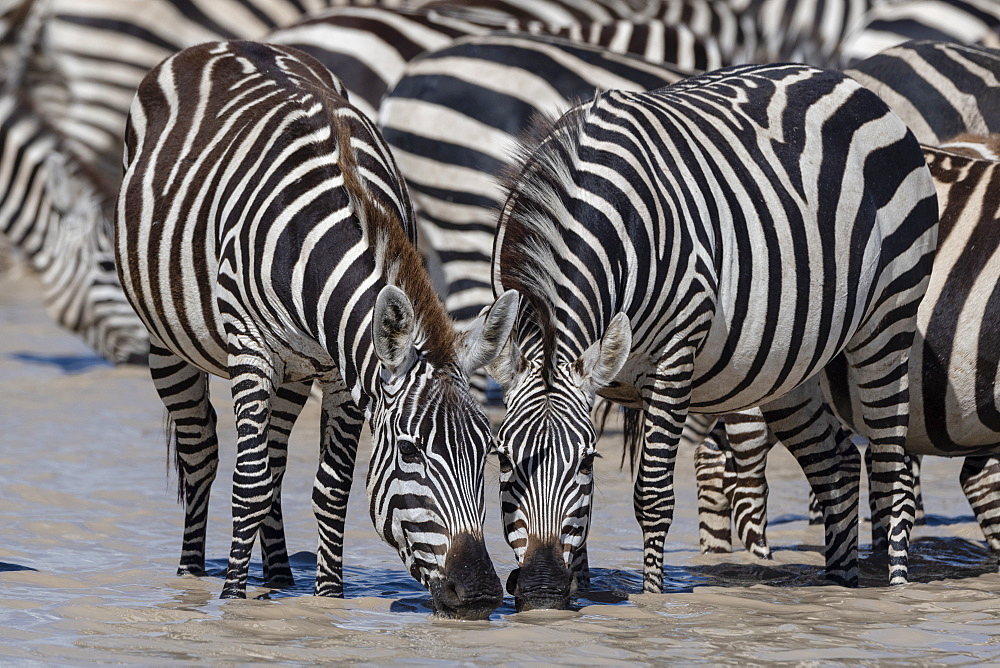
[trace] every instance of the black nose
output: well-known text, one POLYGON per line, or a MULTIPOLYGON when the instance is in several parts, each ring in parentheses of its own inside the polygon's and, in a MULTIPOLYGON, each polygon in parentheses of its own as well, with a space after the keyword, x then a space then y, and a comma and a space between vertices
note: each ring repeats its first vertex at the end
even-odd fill
POLYGON ((445 617, 464 619, 486 619, 502 602, 502 587, 482 540, 467 533, 454 538, 446 559, 443 578, 432 585, 431 592, 436 614, 445 617))
POLYGON ((561 547, 553 544, 533 546, 529 544, 521 567, 511 572, 507 584, 507 589, 515 598, 515 606, 518 611, 537 609, 566 609, 576 588, 576 580, 563 560, 561 547))

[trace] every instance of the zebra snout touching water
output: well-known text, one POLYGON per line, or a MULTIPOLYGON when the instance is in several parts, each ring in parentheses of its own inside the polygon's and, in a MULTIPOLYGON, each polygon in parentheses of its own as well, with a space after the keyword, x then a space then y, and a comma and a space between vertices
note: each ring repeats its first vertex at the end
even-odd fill
POLYGON ((506 291, 465 330, 457 332, 434 291, 415 246, 415 231, 408 193, 386 146, 371 122, 347 102, 340 82, 315 59, 288 47, 236 41, 208 43, 182 51, 153 69, 139 87, 126 130, 126 172, 116 210, 116 256, 124 290, 152 336, 152 380, 170 415, 186 520, 179 573, 203 574, 209 492, 218 464, 216 420, 208 395, 209 372, 231 380, 238 437, 233 486, 233 534, 223 597, 244 597, 251 548, 259 532, 266 580, 275 585, 291 581, 282 523, 280 489, 289 434, 315 380, 322 386, 321 451, 312 499, 319 530, 315 592, 319 595, 342 596, 342 559, 345 513, 363 420, 368 415, 372 433, 372 456, 367 483, 370 513, 378 534, 396 549, 411 574, 430 590, 438 614, 480 619, 502 601, 502 588, 483 544, 485 458, 493 442, 488 420, 469 392, 468 374, 493 360, 509 336, 516 314, 518 294, 506 291))
MULTIPOLYGON (((883 500, 889 519, 891 568, 896 581, 905 576, 905 550, 914 509, 902 447, 907 429, 907 356, 938 236, 935 189, 915 138, 882 101, 843 74, 798 64, 729 67, 650 92, 607 91, 567 112, 550 127, 539 129, 537 147, 522 147, 521 166, 509 183, 493 249, 494 290, 516 289, 522 297, 512 337, 489 370, 504 389, 507 412, 500 432, 501 502, 505 530, 520 567, 513 586, 525 606, 568 600, 563 567, 585 582, 587 564, 584 546, 590 522, 596 437, 590 414, 598 395, 626 406, 625 432, 635 467, 634 509, 643 533, 644 591, 662 592, 664 542, 674 514, 673 470, 678 441, 687 413, 726 413, 758 405, 775 422, 802 405, 825 407, 817 382, 807 382, 843 350, 865 407, 864 428, 875 448, 878 479, 888 484, 883 500), (556 550, 560 568, 533 552, 556 550), (531 570, 556 571, 551 582, 531 570)), ((790 448, 804 466, 812 488, 825 505, 827 577, 840 584, 857 585, 857 506, 860 463, 856 449, 842 447, 842 430, 830 429, 819 442, 799 442, 790 448)))

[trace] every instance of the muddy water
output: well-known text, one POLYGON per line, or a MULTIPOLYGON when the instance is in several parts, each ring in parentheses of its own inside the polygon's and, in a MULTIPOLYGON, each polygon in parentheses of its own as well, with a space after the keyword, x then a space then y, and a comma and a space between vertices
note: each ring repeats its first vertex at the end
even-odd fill
MULTIPOLYGON (((223 463, 215 486, 208 546, 210 578, 174 577, 182 524, 166 464, 162 410, 143 369, 112 369, 93 357, 78 341, 53 327, 41 310, 37 283, 16 277, 0 283, 0 625, 0 664, 167 663, 350 662, 555 663, 812 663, 1000 663, 1000 578, 957 485, 959 461, 927 460, 924 486, 930 522, 916 532, 910 586, 883 588, 882 569, 864 559, 864 588, 852 590, 822 584, 821 530, 805 522, 806 483, 785 452, 775 453, 769 466, 772 562, 757 562, 743 554, 702 556, 698 552, 691 453, 682 453, 679 464, 679 508, 666 553, 668 594, 639 595, 641 554, 638 529, 631 511, 629 476, 617 470, 617 445, 610 436, 596 468, 599 482, 591 555, 596 590, 570 611, 514 613, 510 599, 486 622, 441 621, 429 616, 429 596, 404 571, 396 554, 378 540, 368 518, 363 486, 364 464, 357 472, 346 537, 346 596, 342 601, 311 597, 316 535, 308 498, 317 452, 318 410, 308 405, 292 439, 284 500, 297 586, 275 593, 259 587, 260 564, 254 562, 248 601, 218 601, 228 547, 230 468, 234 454, 227 388, 221 382, 213 386, 222 419, 223 463)), ((505 579, 514 564, 499 532, 495 461, 490 461, 487 534, 499 574, 505 579)), ((867 554, 868 525, 862 525, 863 553, 867 554)))

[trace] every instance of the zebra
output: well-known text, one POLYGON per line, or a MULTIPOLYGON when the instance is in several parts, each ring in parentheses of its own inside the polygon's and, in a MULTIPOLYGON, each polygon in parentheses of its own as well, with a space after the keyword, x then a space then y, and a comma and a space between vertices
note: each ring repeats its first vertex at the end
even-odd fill
MULTIPOLYGON (((997 195, 1000 190, 1000 162, 983 156, 995 155, 998 138, 963 135, 953 145, 921 146, 938 193, 940 245, 935 257, 927 293, 918 310, 918 333, 910 353, 910 420, 905 447, 917 466, 921 455, 967 456, 958 479, 992 551, 1000 554, 1000 452, 1000 422, 989 408, 1000 401, 993 379, 1000 364, 1000 358, 988 343, 995 338, 992 319, 984 317, 1000 287, 1000 267, 993 257, 997 195)), ((752 526, 739 532, 761 542, 766 524, 763 508, 767 489, 749 487, 743 479, 735 489, 719 455, 712 461, 705 452, 697 478, 706 482, 703 523, 712 524, 718 537, 729 527, 728 509, 717 491, 721 483, 726 487, 737 523, 752 526)), ((842 420, 851 426, 859 423, 861 410, 849 389, 847 369, 838 357, 822 374, 842 420)), ((752 413, 726 417, 728 433, 741 441, 757 440, 759 458, 777 441, 758 416, 752 413)), ((881 509, 873 503, 873 551, 879 552, 885 541, 881 509)), ((711 542, 711 551, 723 551, 722 539, 711 542)), ((709 443, 706 450, 717 452, 723 440, 709 443)))
POLYGON ((993 0, 901 0, 880 4, 870 9, 845 37, 841 46, 842 64, 851 65, 894 46, 910 40, 932 40, 963 43, 978 43, 988 47, 1000 47, 1000 5, 993 0))
POLYGON ((116 189, 72 150, 64 136, 40 115, 25 92, 22 80, 0 81, 0 177, 7 186, 0 197, 0 232, 27 260, 42 281, 48 314, 62 327, 79 335, 94 351, 112 363, 144 364, 149 353, 146 331, 122 293, 114 265, 110 217, 116 189))
MULTIPOLYGON (((905 578, 905 542, 913 512, 901 445, 906 433, 906 353, 936 243, 936 202, 933 184, 913 135, 875 95, 841 73, 792 64, 729 67, 646 93, 608 91, 564 114, 543 136, 537 150, 524 149, 521 166, 509 183, 494 245, 493 278, 495 290, 516 289, 523 297, 513 335, 489 370, 503 388, 507 412, 498 434, 503 525, 519 565, 508 585, 520 607, 564 605, 572 593, 575 550, 585 539, 589 524, 595 432, 589 413, 597 394, 636 409, 625 422, 637 471, 634 502, 643 537, 644 592, 662 591, 663 545, 673 510, 672 472, 677 441, 687 412, 725 413, 764 403, 769 421, 821 397, 812 378, 837 352, 846 351, 867 408, 865 426, 876 450, 876 478, 892 486, 891 575, 905 578)), ((858 456, 853 448, 826 449, 828 462, 809 461, 816 444, 794 447, 827 514, 827 576, 837 582, 856 585, 858 456)))
MULTIPOLYGON (((922 39, 892 47, 857 64, 845 72, 878 94, 908 126, 921 143, 930 145, 945 144, 951 151, 973 149, 973 156, 988 157, 995 142, 981 135, 1000 130, 1000 51, 983 47, 922 39)), ((766 482, 762 475, 767 451, 777 442, 757 414, 727 419, 728 440, 737 440, 737 449, 750 454, 743 467, 755 472, 756 483, 747 482, 746 473, 738 488, 726 458, 726 438, 708 442, 697 450, 698 478, 703 484, 699 499, 702 550, 708 552, 730 551, 730 504, 719 494, 722 487, 736 496, 732 508, 740 538, 749 551, 762 559, 771 556, 764 537, 765 526, 766 482)), ((991 507, 987 491, 1000 479, 992 478, 1000 468, 991 458, 969 458, 961 476, 962 485, 974 509, 981 504, 991 507)), ((918 521, 922 513, 919 490, 919 455, 912 455, 910 463, 915 482, 916 514, 918 521)), ((1000 551, 990 517, 975 511, 987 540, 1000 551)), ((818 507, 814 498, 810 504, 810 520, 815 522, 818 507)), ((840 412, 849 414, 850 406, 842 403, 840 412)), ((712 429, 712 424, 700 427, 706 433, 712 429)), ((877 525, 875 543, 881 543, 877 525)))
POLYGON ((469 394, 466 373, 491 361, 511 331, 518 295, 506 291, 465 333, 457 333, 434 292, 414 245, 412 215, 404 183, 374 125, 344 99, 342 86, 319 62, 290 48, 251 42, 211 42, 184 50, 150 72, 139 87, 127 125, 125 174, 116 210, 116 257, 124 291, 150 332, 152 379, 172 418, 186 517, 180 573, 203 573, 207 498, 218 460, 215 418, 206 389, 208 372, 231 379, 239 440, 233 490, 233 540, 223 597, 243 597, 253 536, 261 530, 267 578, 291 579, 280 528, 280 484, 288 435, 314 379, 323 386, 321 460, 312 499, 320 530, 315 592, 319 595, 342 596, 342 552, 344 517, 362 421, 367 413, 374 439, 368 486, 370 513, 378 534, 398 552, 409 572, 429 589, 439 614, 483 618, 499 604, 503 593, 483 543, 483 463, 492 439, 487 418, 469 394))
POLYGON ((921 144, 938 145, 964 133, 983 135, 1000 133, 1000 50, 979 46, 920 39, 892 47, 852 66, 844 72, 880 96, 910 128, 921 144))

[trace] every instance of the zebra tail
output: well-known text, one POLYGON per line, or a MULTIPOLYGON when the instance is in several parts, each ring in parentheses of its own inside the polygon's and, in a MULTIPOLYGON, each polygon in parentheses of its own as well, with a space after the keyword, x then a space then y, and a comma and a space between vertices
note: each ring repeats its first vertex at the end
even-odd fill
POLYGON ((614 407, 618 407, 622 413, 623 429, 623 446, 620 464, 620 469, 624 469, 625 462, 627 456, 630 466, 630 472, 634 474, 643 439, 644 410, 640 408, 630 408, 616 404, 609 400, 601 399, 595 408, 595 419, 598 429, 598 440, 604 435, 606 423, 614 407))
POLYGON ((637 408, 622 407, 623 433, 623 445, 620 469, 624 469, 625 460, 627 455, 630 465, 630 473, 634 476, 636 466, 644 440, 644 409, 637 408))
POLYGON ((186 498, 184 493, 185 487, 185 476, 177 446, 177 435, 176 423, 168 411, 165 410, 164 419, 164 435, 167 446, 167 476, 169 480, 170 472, 169 470, 171 459, 177 476, 177 503, 186 505, 186 498))

